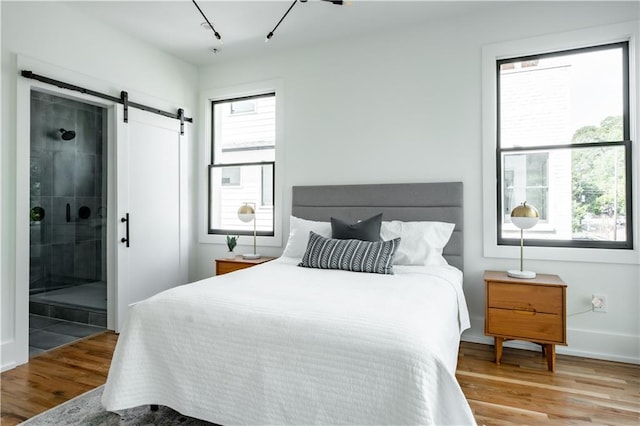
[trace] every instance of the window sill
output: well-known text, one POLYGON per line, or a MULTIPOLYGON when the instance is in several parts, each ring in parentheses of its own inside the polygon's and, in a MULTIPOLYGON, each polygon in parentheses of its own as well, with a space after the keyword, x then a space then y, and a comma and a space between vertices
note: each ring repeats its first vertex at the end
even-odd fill
MULTIPOLYGON (((632 250, 618 249, 576 248, 558 247, 534 247, 526 246, 524 255, 526 259, 535 260, 547 260, 598 263, 625 264, 637 265, 640 264, 640 252, 637 248, 632 250)), ((484 257, 493 258, 519 259, 520 255, 520 246, 499 246, 494 243, 487 244, 485 241, 484 252, 484 257)))
MULTIPOLYGON (((259 247, 282 247, 282 239, 280 235, 276 234, 275 236, 256 236, 256 245, 259 247)), ((199 243, 206 244, 213 244, 226 245, 226 234, 199 234, 199 243)), ((253 235, 242 235, 238 241, 238 247, 249 246, 253 245, 253 235)))

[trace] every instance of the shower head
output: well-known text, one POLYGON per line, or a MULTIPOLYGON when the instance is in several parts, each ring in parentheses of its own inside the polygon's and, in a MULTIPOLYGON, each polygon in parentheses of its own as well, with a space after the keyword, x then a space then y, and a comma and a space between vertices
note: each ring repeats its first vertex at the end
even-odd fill
POLYGON ((62 128, 58 130, 61 134, 61 138, 66 141, 68 141, 73 139, 77 136, 76 135, 75 131, 70 130, 66 130, 62 128))

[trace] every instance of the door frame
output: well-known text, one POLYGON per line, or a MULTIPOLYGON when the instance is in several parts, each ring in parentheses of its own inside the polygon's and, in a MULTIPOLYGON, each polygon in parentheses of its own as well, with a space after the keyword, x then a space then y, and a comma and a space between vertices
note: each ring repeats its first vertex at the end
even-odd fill
MULTIPOLYGON (((116 168, 115 159, 115 120, 117 104, 87 95, 45 84, 34 80, 18 77, 16 99, 16 141, 30 141, 30 95, 33 90, 101 107, 107 109, 107 168, 106 172, 107 186, 107 240, 106 244, 107 268, 107 329, 114 329, 113 307, 115 303, 114 294, 116 265, 115 260, 115 224, 116 220, 115 175, 116 168)), ((28 362, 29 330, 29 272, 30 258, 29 211, 30 199, 29 195, 30 181, 30 143, 16 143, 16 258, 14 332, 13 350, 11 352, 14 366, 28 362)), ((19 59, 19 69, 30 69, 29 65, 21 65, 19 59)), ((70 71, 65 75, 68 80, 70 71)))

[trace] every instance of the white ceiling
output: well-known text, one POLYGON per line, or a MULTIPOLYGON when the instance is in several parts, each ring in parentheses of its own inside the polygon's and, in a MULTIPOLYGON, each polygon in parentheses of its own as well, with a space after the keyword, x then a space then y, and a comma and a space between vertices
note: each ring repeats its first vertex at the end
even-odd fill
POLYGON ((457 15, 470 14, 505 4, 505 1, 386 1, 354 0, 350 6, 338 6, 321 0, 310 0, 305 3, 298 2, 278 28, 274 36, 267 44, 263 41, 289 7, 293 1, 227 1, 195 0, 214 27, 222 36, 223 44, 216 40, 212 31, 201 27, 204 19, 191 0, 159 1, 142 1, 71 1, 66 4, 95 19, 137 38, 187 62, 194 64, 209 64, 243 56, 296 47, 366 34, 376 37, 383 37, 395 28, 416 25, 457 15), (219 50, 217 56, 211 53, 212 47, 219 50))

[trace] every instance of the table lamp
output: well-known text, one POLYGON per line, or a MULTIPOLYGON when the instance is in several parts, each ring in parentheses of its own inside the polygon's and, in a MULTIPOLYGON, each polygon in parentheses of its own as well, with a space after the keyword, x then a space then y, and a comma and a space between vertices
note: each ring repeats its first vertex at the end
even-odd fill
POLYGON ((238 210, 237 214, 239 219, 243 222, 247 223, 253 220, 254 225, 253 240, 253 254, 244 254, 241 256, 245 259, 258 259, 262 256, 256 253, 256 230, 255 207, 255 203, 249 203, 245 202, 238 210), (253 204, 253 208, 251 205, 249 204, 253 204))
POLYGON ((536 273, 532 271, 525 271, 523 268, 523 249, 524 243, 523 234, 523 230, 531 228, 536 225, 539 219, 539 213, 535 207, 527 205, 526 201, 514 208, 511 213, 511 221, 516 227, 520 229, 521 236, 520 249, 520 270, 508 270, 507 272, 510 277, 525 279, 531 279, 536 277, 536 273))

